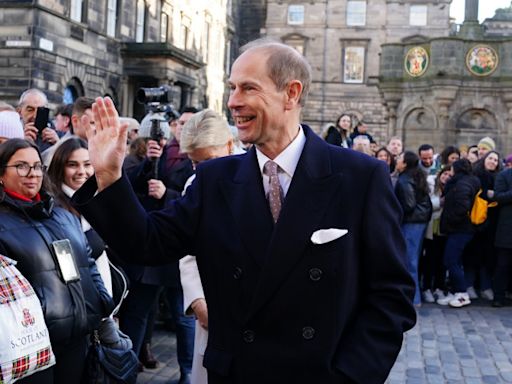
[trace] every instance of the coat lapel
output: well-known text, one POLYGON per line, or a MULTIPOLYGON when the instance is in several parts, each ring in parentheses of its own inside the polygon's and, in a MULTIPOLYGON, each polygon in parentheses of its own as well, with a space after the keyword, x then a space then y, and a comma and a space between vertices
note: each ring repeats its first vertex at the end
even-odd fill
POLYGON ((327 209, 332 206, 331 200, 338 194, 343 176, 339 173, 332 174, 329 151, 327 144, 306 127, 305 131, 307 140, 282 208, 281 214, 271 238, 268 253, 247 319, 253 315, 270 299, 283 283, 299 261, 304 257, 304 250, 309 243, 312 233, 317 230, 327 209))
POLYGON ((224 183, 223 188, 224 193, 243 242, 248 252, 260 267, 263 266, 274 227, 272 218, 264 192, 262 180, 254 147, 241 159, 242 163, 232 181, 228 181, 224 183))

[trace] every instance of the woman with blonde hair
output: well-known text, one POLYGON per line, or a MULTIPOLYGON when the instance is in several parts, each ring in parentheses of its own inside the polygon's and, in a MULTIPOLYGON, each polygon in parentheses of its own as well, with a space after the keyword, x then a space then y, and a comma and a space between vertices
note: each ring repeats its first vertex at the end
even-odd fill
MULTIPOLYGON (((180 143, 182 151, 186 153, 193 163, 194 167, 198 166, 201 162, 233 154, 234 148, 232 133, 223 118, 213 111, 207 109, 195 114, 185 125, 181 134, 181 139, 180 143)), ((208 310, 196 262, 195 256, 187 256, 180 260, 180 269, 184 300, 184 309, 186 314, 195 316, 196 320, 193 363, 191 377, 191 382, 195 384, 207 383, 207 373, 202 364, 208 336, 208 310)), ((185 186, 185 190, 195 176, 192 176, 185 186)))

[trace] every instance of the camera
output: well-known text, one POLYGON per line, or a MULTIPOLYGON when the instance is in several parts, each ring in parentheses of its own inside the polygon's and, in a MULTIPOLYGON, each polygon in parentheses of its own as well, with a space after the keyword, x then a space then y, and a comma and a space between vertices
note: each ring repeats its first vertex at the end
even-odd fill
POLYGON ((174 93, 172 87, 164 85, 159 87, 153 88, 141 88, 137 91, 136 98, 139 103, 147 104, 152 103, 166 104, 172 102, 174 93))

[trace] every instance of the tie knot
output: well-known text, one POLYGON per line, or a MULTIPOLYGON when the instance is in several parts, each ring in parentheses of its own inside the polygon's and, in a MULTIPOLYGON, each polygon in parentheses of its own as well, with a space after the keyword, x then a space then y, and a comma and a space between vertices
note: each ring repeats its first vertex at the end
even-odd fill
POLYGON ((264 165, 264 173, 268 176, 277 176, 278 164, 272 161, 273 160, 268 160, 264 165))

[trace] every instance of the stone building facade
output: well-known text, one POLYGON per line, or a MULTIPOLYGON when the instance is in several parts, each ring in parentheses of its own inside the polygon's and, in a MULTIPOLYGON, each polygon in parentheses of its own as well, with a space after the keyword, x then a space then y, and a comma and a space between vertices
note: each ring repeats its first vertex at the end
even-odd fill
POLYGON ((381 67, 379 58, 383 44, 398 43, 426 36, 439 38, 448 37, 450 33, 449 11, 451 0, 319 0, 315 1, 295 0, 267 0, 266 5, 266 18, 260 34, 278 39, 294 47, 304 54, 313 67, 313 82, 309 99, 304 112, 303 120, 319 132, 326 123, 333 122, 341 112, 350 112, 367 123, 370 131, 381 145, 389 136, 389 109, 384 104, 383 98, 378 86, 381 67))
POLYGON ((229 64, 229 49, 234 31, 230 0, 58 0, 0 1, 0 100, 15 104, 24 89, 35 87, 47 92, 51 106, 63 102, 71 102, 79 96, 111 95, 123 115, 142 117, 145 107, 133 100, 138 87, 154 87, 165 84, 172 85, 175 91, 174 104, 177 109, 186 105, 212 108, 219 112, 224 111, 226 69, 229 64))
POLYGON ((423 142, 433 143, 440 150, 449 144, 462 145, 476 144, 483 136, 490 136, 496 141, 498 150, 505 154, 512 149, 512 40, 510 25, 512 18, 512 8, 498 11, 494 19, 487 19, 482 26, 478 22, 478 0, 466 0, 466 18, 458 33, 448 37, 436 38, 427 38, 420 36, 402 42, 383 44, 380 62, 380 76, 378 85, 384 100, 388 116, 387 134, 401 136, 408 148, 415 148, 423 142), (410 70, 418 64, 416 72, 410 70))

